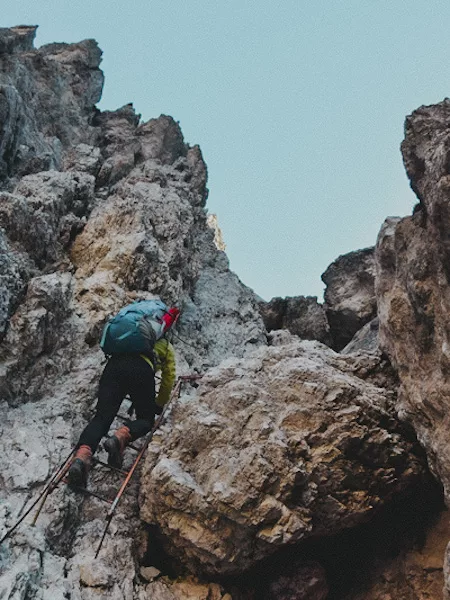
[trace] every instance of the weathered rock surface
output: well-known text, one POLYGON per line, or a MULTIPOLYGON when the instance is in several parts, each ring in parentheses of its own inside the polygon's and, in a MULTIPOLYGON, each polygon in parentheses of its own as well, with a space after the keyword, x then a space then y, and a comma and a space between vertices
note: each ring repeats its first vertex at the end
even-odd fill
POLYGON ((318 563, 310 562, 300 565, 296 563, 286 566, 284 574, 279 576, 275 581, 271 583, 266 593, 263 593, 264 600, 292 600, 295 598, 299 600, 324 600, 328 597, 329 589, 327 585, 325 571, 318 563))
MULTIPOLYGON (((3 187, 0 197, 0 374, 1 452, 10 459, 0 465, 0 526, 2 533, 15 522, 22 510, 69 451, 91 414, 104 358, 97 345, 104 320, 128 301, 158 294, 186 309, 175 343, 180 373, 218 363, 224 356, 243 355, 247 349, 266 343, 266 332, 253 295, 229 269, 226 256, 216 248, 205 210, 207 172, 199 148, 185 145, 179 125, 166 115, 142 124, 130 104, 114 112, 100 113, 94 105, 101 92, 100 52, 93 41, 33 49, 34 27, 0 31, 0 81, 7 103, 0 113, 0 141, 3 187)), ((49 498, 36 533, 27 525, 1 549, 0 594, 5 599, 25 598, 62 599, 69 593, 81 600, 96 598, 134 600, 138 597, 183 598, 190 597, 227 598, 219 585, 190 581, 172 586, 172 582, 138 580, 134 557, 139 555, 140 526, 136 483, 130 490, 114 523, 100 560, 93 569, 93 556, 104 521, 104 506, 94 499, 84 500, 63 488, 49 498)), ((111 497, 116 486, 101 470, 93 472, 90 485, 100 493, 111 497)))
POLYGON ((102 54, 94 40, 86 40, 77 44, 50 44, 37 50, 32 47, 36 27, 18 27, 0 30, 0 133, 0 181, 45 170, 60 168, 65 148, 77 143, 86 142, 94 133, 90 126, 95 113, 95 103, 100 100, 103 83, 103 75, 99 67, 102 54))
MULTIPOLYGON (((293 556, 291 550, 306 552, 321 538, 336 540, 350 530, 357 537, 361 523, 370 523, 396 500, 410 499, 427 484, 426 464, 413 436, 395 419, 396 379, 376 351, 339 355, 316 342, 302 342, 285 332, 273 333, 270 347, 254 294, 230 271, 226 255, 216 247, 206 211, 207 171, 199 147, 185 144, 179 125, 165 114, 144 124, 131 105, 102 113, 94 106, 101 94, 103 75, 99 68, 101 52, 93 40, 33 48, 35 26, 0 29, 0 447, 0 535, 12 526, 67 454, 92 413, 104 358, 97 343, 105 319, 130 300, 159 295, 183 308, 175 339, 178 373, 205 371, 202 387, 185 389, 149 454, 143 478, 134 480, 114 519, 98 561, 93 558, 105 521, 105 507, 97 499, 80 497, 63 486, 51 495, 35 529, 25 523, 0 549, 0 597, 9 600, 112 600, 188 600, 321 599, 336 592, 323 553, 312 558, 293 556), (155 548, 141 517, 152 523, 163 546, 156 565, 150 560, 155 548), (286 552, 289 568, 283 569, 282 553, 286 552)), ((113 497, 119 483, 98 466, 90 474, 90 487, 104 496, 113 497)), ((311 330, 310 309, 322 324, 322 313, 309 305, 306 321, 311 330)), ((359 281, 359 307, 345 301, 356 314, 364 304, 359 281)), ((129 467, 134 455, 130 449, 124 460, 129 467)))
POLYGON ((377 352, 379 344, 378 342, 379 322, 378 316, 375 318, 361 328, 354 336, 351 340, 341 351, 342 354, 348 354, 362 350, 368 352, 377 352))
POLYGON ((352 592, 345 596, 345 600, 409 600, 426 600, 442 598, 444 582, 442 558, 445 554, 445 550, 450 538, 450 524, 447 511, 445 511, 437 521, 431 527, 425 540, 415 540, 408 551, 402 550, 392 559, 382 561, 376 558, 372 564, 372 570, 364 586, 357 591, 352 592))
POLYGON ((220 585, 216 584, 204 584, 199 582, 192 578, 187 578, 183 581, 175 582, 165 579, 160 580, 145 586, 141 586, 135 600, 146 600, 150 598, 153 600, 186 600, 190 599, 207 600, 232 600, 231 595, 224 591, 220 585))
POLYGON ((207 220, 208 225, 214 232, 214 238, 215 244, 218 249, 222 251, 226 251, 226 245, 223 238, 223 234, 221 229, 218 223, 217 215, 213 214, 209 214, 207 220))
POLYGON ((374 248, 367 248, 340 256, 330 265, 322 275, 322 279, 326 286, 324 296, 326 312, 330 328, 333 349, 339 351, 348 344, 353 337, 362 327, 376 316, 377 312, 375 290, 375 273, 374 248))
POLYGON ((172 412, 172 425, 149 453, 143 478, 141 516, 150 523, 157 523, 170 543, 170 550, 195 572, 205 572, 211 575, 236 575, 288 545, 296 544, 311 537, 336 533, 368 519, 394 495, 400 494, 422 475, 424 466, 414 452, 414 445, 403 437, 401 429, 389 411, 391 400, 390 393, 349 374, 355 367, 353 358, 340 356, 316 342, 298 342, 285 333, 275 345, 255 351, 248 359, 230 359, 208 373, 202 381, 198 393, 179 402, 172 412))
POLYGON ((420 203, 414 215, 400 220, 387 220, 379 235, 376 252, 377 270, 377 290, 380 324, 380 344, 398 370, 401 385, 398 399, 398 409, 402 418, 412 423, 428 455, 431 467, 444 485, 447 499, 450 491, 449 399, 450 386, 449 319, 450 310, 449 279, 449 218, 450 210, 448 154, 447 145, 450 138, 450 103, 447 99, 439 105, 421 108, 407 118, 405 128, 406 136, 402 146, 405 164, 413 188, 419 197, 420 203))
POLYGON ((276 330, 285 329, 298 336, 302 339, 311 340, 317 340, 327 345, 331 345, 331 338, 329 326, 323 306, 317 302, 317 297, 309 297, 299 296, 297 297, 274 298, 269 302, 260 302, 259 305, 264 322, 268 332, 276 330))
POLYGON ((25 292, 27 282, 33 272, 32 262, 26 255, 13 249, 0 228, 0 341, 3 339, 10 315, 17 307, 25 292))

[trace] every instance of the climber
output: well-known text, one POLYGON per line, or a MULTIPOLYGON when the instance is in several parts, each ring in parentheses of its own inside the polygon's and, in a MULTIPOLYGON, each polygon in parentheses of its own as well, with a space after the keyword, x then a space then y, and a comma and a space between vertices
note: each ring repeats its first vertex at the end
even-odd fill
POLYGON ((159 300, 142 300, 126 306, 111 320, 105 326, 100 345, 109 359, 100 378, 96 414, 83 431, 76 447, 76 451, 68 473, 68 484, 74 487, 85 487, 93 456, 102 438, 107 434, 125 396, 129 394, 137 418, 118 429, 104 442, 104 448, 108 454, 108 462, 112 467, 121 468, 125 447, 131 442, 149 432, 154 424, 155 414, 161 414, 163 407, 169 400, 176 374, 174 349, 166 335, 178 319, 180 312, 177 308, 169 308, 159 300), (156 398, 154 374, 161 369, 161 384, 156 398))

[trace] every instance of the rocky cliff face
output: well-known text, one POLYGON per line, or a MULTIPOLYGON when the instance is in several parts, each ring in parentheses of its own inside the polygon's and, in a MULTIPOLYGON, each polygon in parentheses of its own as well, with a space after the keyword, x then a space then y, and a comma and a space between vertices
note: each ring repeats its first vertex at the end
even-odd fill
MULTIPOLYGON (((450 137, 450 102, 446 100, 435 106, 420 108, 407 118, 405 129, 406 135, 402 147, 406 170, 419 200, 413 216, 407 218, 387 220, 380 233, 377 245, 378 280, 377 293, 379 303, 381 343, 398 370, 401 384, 398 405, 402 418, 412 423, 428 455, 431 467, 444 486, 447 499, 450 487, 448 429, 449 359, 448 341, 450 331, 449 326, 449 190, 448 141, 450 137)), ((448 597, 450 586, 447 579, 446 588, 448 597)))
MULTIPOLYGON (((207 171, 199 147, 185 144, 179 125, 167 115, 143 123, 130 104, 109 113, 95 109, 102 89, 101 52, 93 40, 33 48, 34 27, 0 29, 0 453, 0 532, 12 526, 67 454, 93 410, 104 358, 97 343, 106 318, 132 299, 158 296, 183 308, 175 342, 178 374, 203 373, 200 383, 185 387, 147 453, 144 466, 123 501, 98 559, 93 558, 104 525, 105 507, 97 498, 80 496, 62 486, 51 495, 35 529, 26 521, 0 549, 0 596, 5 599, 224 600, 359 598, 434 598, 443 583, 435 547, 443 548, 447 528, 436 523, 421 558, 413 550, 443 505, 440 489, 428 472, 427 457, 447 488, 442 400, 445 395, 444 351, 431 350, 429 338, 444 330, 445 303, 433 311, 442 316, 430 326, 429 304, 434 297, 422 284, 436 280, 445 292, 445 234, 437 241, 438 221, 430 207, 408 220, 409 233, 427 242, 431 265, 420 280, 395 279, 402 271, 402 221, 385 229, 378 245, 379 275, 378 298, 383 346, 398 368, 402 386, 397 399, 397 376, 377 351, 337 353, 316 341, 302 341, 284 330, 267 334, 255 295, 229 270, 226 255, 219 249, 206 211, 207 171), (395 303, 394 294, 410 294, 414 291, 414 309, 390 311, 407 303, 402 297, 395 303), (428 455, 416 441, 414 430, 397 419, 397 405, 415 427, 428 455), (414 583, 397 571, 416 568, 414 583), (383 587, 372 578, 379 573, 387 574, 383 587), (442 394, 435 398, 429 391, 436 382, 442 394), (418 350, 415 362, 404 354, 418 350), (418 320, 400 323, 405 314, 418 320)), ((359 313, 357 328, 373 316, 373 289, 372 260, 365 252, 366 267, 329 282, 328 310, 359 313)), ((319 337, 331 345, 336 335, 316 301, 282 303, 283 327, 295 326, 301 337, 319 337)), ((98 465, 90 475, 90 488, 112 498, 121 481, 98 465)), ((415 185, 422 195, 435 185, 424 169, 415 185)), ((432 151, 419 145, 417 164, 432 151)), ((131 448, 125 457, 129 467, 134 456, 131 448)), ((365 345, 358 339, 352 349, 365 345)))
MULTIPOLYGON (((2 463, 3 527, 11 524, 29 491, 40 486, 70 448, 90 413, 103 360, 98 348, 99 333, 107 317, 128 301, 156 294, 183 307, 183 318, 178 335, 189 343, 176 340, 179 373, 216 364, 226 356, 243 355, 247 348, 266 343, 266 334, 252 293, 229 271, 226 256, 214 245, 214 233, 206 223, 206 167, 198 147, 185 145, 179 126, 168 116, 142 123, 130 105, 113 112, 99 113, 94 106, 101 93, 102 74, 98 67, 101 54, 94 41, 46 46, 38 50, 32 49, 33 27, 0 31, 2 71, 0 77, 5 100, 2 124, 3 191, 0 196, 0 316, 1 346, 0 391, 3 433, 1 447, 10 460, 2 463)), ((17 590, 31 598, 40 588, 51 598, 61 597, 72 578, 67 573, 67 561, 74 557, 69 572, 77 572, 74 590, 105 588, 108 597, 131 597, 133 587, 134 562, 130 553, 140 525, 127 523, 119 545, 125 547, 122 563, 89 576, 92 555, 79 565, 85 547, 91 549, 102 518, 91 521, 96 509, 84 506, 80 517, 77 505, 83 502, 64 491, 50 502, 50 510, 58 514, 47 522, 47 539, 52 539, 52 551, 42 535, 12 546, 5 556, 2 596, 13 598, 17 590), (35 558, 45 566, 32 566, 35 558)), ((72 592, 90 598, 88 591, 72 592)), ((137 516, 137 505, 130 513, 137 516)))
POLYGON ((60 169, 65 149, 88 140, 96 133, 91 128, 92 117, 96 110, 94 104, 100 100, 103 83, 103 75, 99 67, 101 52, 94 40, 86 40, 78 44, 50 44, 36 51, 32 48, 36 27, 18 27, 10 29, 0 29, 0 178, 14 178, 49 169, 60 169))
POLYGON ((317 340, 327 345, 331 346, 332 341, 331 339, 330 328, 323 306, 318 303, 316 297, 308 297, 298 296, 300 297, 274 298, 269 302, 260 302, 260 308, 264 321, 266 327, 269 332, 278 330, 285 329, 303 339, 310 340, 317 340))
POLYGON ((377 314, 377 304, 375 292, 375 271, 374 248, 368 248, 340 256, 330 265, 322 275, 322 279, 325 284, 324 304, 317 303, 317 297, 302 297, 274 298, 269 302, 260 302, 260 308, 267 331, 286 329, 302 339, 316 339, 338 351, 343 350, 358 333, 360 335, 350 349, 363 348, 370 350, 378 348, 378 340, 370 332, 377 331, 378 323, 375 319, 377 314), (362 333, 362 327, 374 320, 369 331, 362 333))
POLYGON ((376 299, 374 290, 375 284, 375 272, 374 251, 373 247, 340 256, 332 263, 322 275, 322 279, 326 286, 324 297, 327 316, 332 334, 332 347, 339 351, 349 343, 357 332, 367 323, 376 317, 377 311, 376 299))
POLYGON ((448 494, 449 486, 447 428, 448 364, 448 339, 450 331, 448 322, 449 272, 448 236, 449 226, 449 197, 446 183, 449 178, 447 162, 447 140, 450 135, 450 103, 446 101, 438 105, 417 110, 406 120, 406 137, 402 147, 406 167, 412 186, 419 198, 419 204, 413 216, 402 219, 390 219, 386 221, 379 235, 377 247, 378 280, 377 291, 379 302, 381 344, 398 369, 401 383, 399 398, 399 408, 403 417, 413 423, 424 446, 428 449, 431 465, 442 481, 448 494))

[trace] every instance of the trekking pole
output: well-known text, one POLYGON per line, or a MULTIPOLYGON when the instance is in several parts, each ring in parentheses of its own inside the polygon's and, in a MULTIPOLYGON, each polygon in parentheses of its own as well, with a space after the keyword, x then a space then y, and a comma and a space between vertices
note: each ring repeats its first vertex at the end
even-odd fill
MULTIPOLYGON (((8 530, 0 540, 0 544, 1 544, 12 535, 17 528, 31 512, 34 508, 44 497, 46 499, 50 492, 49 493, 50 488, 54 489, 53 485, 60 474, 64 472, 65 474, 75 449, 72 449, 69 455, 54 474, 36 499, 26 511, 22 515, 18 521, 8 530)), ((32 524, 35 524, 37 517, 35 517, 32 524)), ((38 511, 42 510, 44 501, 38 511)), ((58 481, 59 484, 60 479, 58 481)))
POLYGON ((52 480, 47 488, 43 493, 41 502, 35 514, 31 523, 32 526, 35 526, 38 518, 41 512, 48 497, 56 488, 60 482, 66 475, 71 465, 71 459, 73 455, 74 449, 68 459, 65 462, 65 463, 62 469, 60 469, 59 474, 52 480))
POLYGON ((169 402, 165 405, 161 414, 158 418, 152 429, 148 438, 140 451, 113 502, 107 514, 106 519, 107 523, 95 555, 97 559, 101 548, 113 516, 122 496, 136 469, 151 441, 155 432, 162 422, 166 412, 173 399, 180 396, 181 387, 184 382, 200 378, 202 375, 192 375, 190 376, 180 376, 176 385, 171 395, 169 402))

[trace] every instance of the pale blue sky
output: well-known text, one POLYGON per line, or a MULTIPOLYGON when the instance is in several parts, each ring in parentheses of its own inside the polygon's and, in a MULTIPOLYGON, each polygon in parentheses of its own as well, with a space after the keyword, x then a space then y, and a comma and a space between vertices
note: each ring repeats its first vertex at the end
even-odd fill
POLYGON ((22 0, 2 7, 2 25, 39 24, 36 46, 53 41, 73 42, 94 37, 104 51, 102 67, 107 78, 100 109, 115 109, 131 101, 144 120, 167 113, 180 122, 187 143, 200 145, 209 168, 209 211, 217 214, 233 270, 264 299, 275 296, 322 295, 321 273, 338 255, 374 244, 385 216, 410 214, 415 201, 404 172, 399 149, 405 116, 422 104, 437 103, 450 94, 450 2, 446 0, 281 0, 227 0, 135 0, 128 3, 99 0, 22 0))

